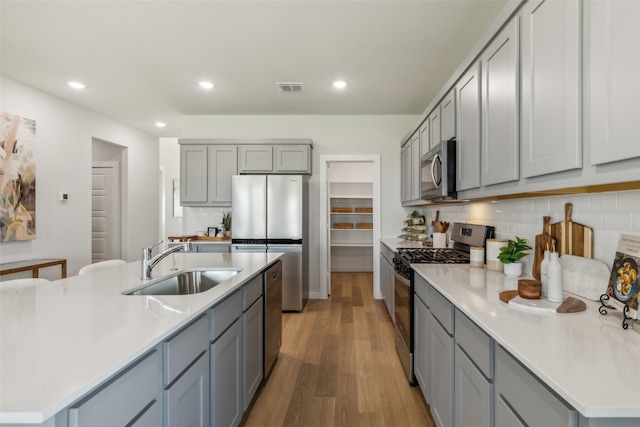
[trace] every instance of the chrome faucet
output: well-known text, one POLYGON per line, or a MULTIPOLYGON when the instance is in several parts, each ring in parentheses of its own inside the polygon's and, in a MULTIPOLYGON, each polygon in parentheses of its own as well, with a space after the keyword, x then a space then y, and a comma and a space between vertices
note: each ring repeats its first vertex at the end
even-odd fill
POLYGON ((143 281, 151 279, 151 272, 156 264, 167 256, 171 254, 182 250, 187 251, 191 251, 193 247, 191 242, 187 242, 182 245, 172 247, 160 252, 154 257, 152 257, 152 252, 154 247, 159 245, 164 242, 161 239, 161 241, 149 247, 142 248, 141 277, 143 281))

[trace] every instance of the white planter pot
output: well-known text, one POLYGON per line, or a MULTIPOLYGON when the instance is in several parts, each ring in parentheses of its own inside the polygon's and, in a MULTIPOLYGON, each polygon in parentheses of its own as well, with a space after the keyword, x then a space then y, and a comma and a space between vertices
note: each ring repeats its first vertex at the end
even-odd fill
POLYGON ((520 277, 522 273, 522 263, 520 262, 512 262, 514 263, 504 264, 504 272, 506 276, 511 277, 520 277))

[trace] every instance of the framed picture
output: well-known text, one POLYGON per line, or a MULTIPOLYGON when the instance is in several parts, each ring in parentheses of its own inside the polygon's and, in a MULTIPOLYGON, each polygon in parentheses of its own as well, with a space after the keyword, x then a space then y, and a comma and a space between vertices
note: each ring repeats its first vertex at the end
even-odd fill
POLYGON ((616 253, 614 259, 611 273, 606 293, 610 298, 614 299, 636 311, 638 310, 640 299, 640 288, 638 284, 638 270, 640 263, 640 236, 625 235, 621 235, 616 253))
POLYGON ((1 116, 0 155, 0 242, 31 240, 36 238, 36 168, 34 155, 36 128, 36 121, 2 112, 1 116))

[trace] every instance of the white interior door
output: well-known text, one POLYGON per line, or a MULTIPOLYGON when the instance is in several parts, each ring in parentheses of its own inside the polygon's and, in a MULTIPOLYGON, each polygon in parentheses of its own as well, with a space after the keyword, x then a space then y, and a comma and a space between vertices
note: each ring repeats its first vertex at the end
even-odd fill
POLYGON ((108 163, 95 164, 92 168, 92 263, 105 260, 121 258, 120 195, 120 180, 119 165, 113 161, 108 163))

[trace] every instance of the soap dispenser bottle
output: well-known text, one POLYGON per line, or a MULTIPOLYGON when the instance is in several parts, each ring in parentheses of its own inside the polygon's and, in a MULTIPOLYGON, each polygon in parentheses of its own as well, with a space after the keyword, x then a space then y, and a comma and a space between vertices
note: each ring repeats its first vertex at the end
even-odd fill
POLYGON ((548 301, 560 303, 564 301, 563 290, 563 271, 562 266, 559 262, 559 256, 557 252, 551 252, 549 263, 547 269, 548 280, 547 299, 548 301))
POLYGON ((544 252, 544 257, 541 263, 540 268, 541 293, 541 297, 546 298, 548 291, 548 285, 549 281, 548 272, 548 266, 550 259, 550 255, 551 253, 548 248, 544 252))

